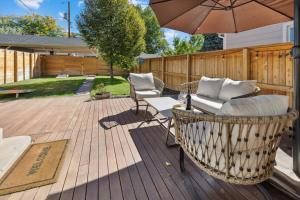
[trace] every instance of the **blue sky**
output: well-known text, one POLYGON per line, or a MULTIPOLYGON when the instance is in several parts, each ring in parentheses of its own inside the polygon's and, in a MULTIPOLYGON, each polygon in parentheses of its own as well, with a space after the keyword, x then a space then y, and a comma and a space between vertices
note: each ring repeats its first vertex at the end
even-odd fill
MULTIPOLYGON (((33 13, 33 12, 41 15, 45 15, 54 17, 57 21, 59 25, 66 29, 67 29, 67 25, 66 21, 62 19, 63 13, 67 11, 67 0, 0 0, 0 16, 11 15, 25 15, 33 13)), ((75 20, 76 17, 80 12, 84 5, 82 0, 71 0, 71 7, 72 29, 73 32, 78 32, 76 27, 75 20)), ((174 36, 183 38, 188 37, 188 34, 168 29, 163 29, 166 37, 170 44, 174 36)), ((149 0, 128 0, 134 4, 139 4, 145 6, 148 4, 149 0)))

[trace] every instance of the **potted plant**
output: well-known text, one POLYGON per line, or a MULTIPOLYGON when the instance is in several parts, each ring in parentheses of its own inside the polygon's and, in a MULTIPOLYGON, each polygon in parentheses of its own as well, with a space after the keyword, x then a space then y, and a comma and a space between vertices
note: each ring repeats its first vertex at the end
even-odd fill
POLYGON ((97 84, 95 88, 94 99, 106 99, 111 97, 111 93, 106 91, 105 86, 105 84, 103 83, 99 83, 101 84, 97 84))

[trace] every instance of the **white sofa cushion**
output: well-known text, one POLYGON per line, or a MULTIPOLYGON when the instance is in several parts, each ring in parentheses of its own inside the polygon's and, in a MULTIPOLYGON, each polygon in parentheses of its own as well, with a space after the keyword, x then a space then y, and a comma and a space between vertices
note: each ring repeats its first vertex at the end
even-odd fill
POLYGON ((218 98, 219 94, 220 91, 222 86, 225 79, 221 78, 210 78, 203 76, 202 77, 199 82, 198 88, 196 94, 213 98, 218 98))
POLYGON ((233 98, 251 93, 255 91, 257 81, 255 80, 236 81, 234 81, 230 79, 227 78, 224 82, 220 91, 218 98, 227 101, 233 98))
POLYGON ((136 96, 138 100, 143 100, 141 99, 148 98, 159 97, 160 95, 160 91, 158 90, 143 90, 141 91, 136 91, 136 96))
POLYGON ((14 137, 5 138, 1 141, 0 146, 0 179, 20 157, 25 151, 29 146, 31 143, 31 137, 29 136, 18 136, 14 137))
POLYGON ((260 96, 238 99, 233 99, 225 103, 217 114, 219 115, 240 116, 269 116, 286 114, 288 109, 288 96, 278 95, 260 95, 260 96))
POLYGON ((154 90, 155 88, 154 80, 153 75, 152 73, 139 74, 135 73, 130 73, 130 80, 134 86, 135 90, 154 90))
POLYGON ((207 111, 214 114, 218 113, 222 106, 224 102, 224 101, 219 99, 215 99, 199 95, 193 94, 191 96, 191 103, 193 107, 199 108, 205 111, 207 111))

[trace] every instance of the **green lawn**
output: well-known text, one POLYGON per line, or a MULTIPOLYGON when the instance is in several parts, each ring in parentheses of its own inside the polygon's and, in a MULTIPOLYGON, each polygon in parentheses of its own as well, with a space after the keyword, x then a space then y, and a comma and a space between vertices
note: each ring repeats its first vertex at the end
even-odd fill
MULTIPOLYGON (((26 94, 22 94, 21 93, 20 98, 27 98, 42 97, 53 96, 74 95, 76 91, 86 78, 82 76, 77 76, 79 77, 71 77, 62 79, 54 78, 38 78, 29 80, 21 81, 15 83, 0 85, 0 88, 9 89, 31 89, 36 90, 32 93, 26 94)), ((2 95, 0 98, 12 98, 16 95, 2 95)))
POLYGON ((104 83, 105 87, 105 89, 107 92, 111 92, 113 96, 124 95, 129 95, 130 89, 128 81, 124 78, 120 76, 115 76, 114 79, 110 79, 110 77, 108 76, 97 76, 94 82, 92 91, 91 92, 92 97, 96 92, 95 88, 97 84, 104 83))

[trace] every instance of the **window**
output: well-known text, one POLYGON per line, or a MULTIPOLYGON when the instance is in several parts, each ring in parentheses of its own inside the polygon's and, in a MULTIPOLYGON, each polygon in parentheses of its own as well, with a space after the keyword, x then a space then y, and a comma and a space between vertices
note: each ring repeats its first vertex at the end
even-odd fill
POLYGON ((288 25, 287 28, 287 42, 293 42, 294 40, 294 29, 293 25, 288 25))

